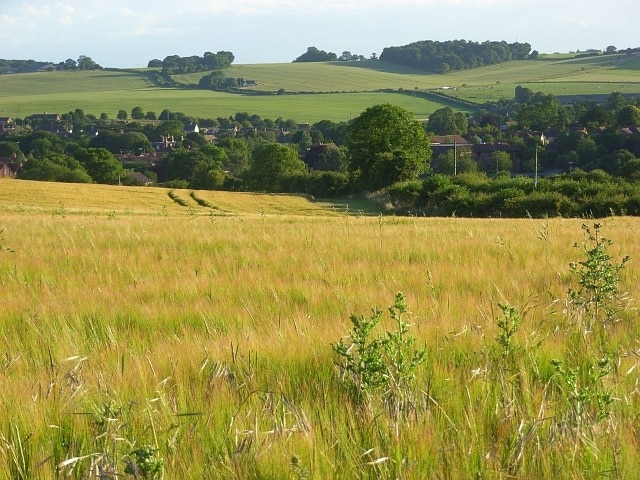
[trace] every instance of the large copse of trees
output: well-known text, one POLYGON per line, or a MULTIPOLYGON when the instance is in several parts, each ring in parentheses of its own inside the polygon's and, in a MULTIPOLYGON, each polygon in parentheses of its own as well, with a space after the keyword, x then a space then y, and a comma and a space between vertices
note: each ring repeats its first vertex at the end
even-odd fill
POLYGON ((229 67, 233 62, 235 58, 232 52, 226 51, 220 51, 216 53, 207 52, 201 57, 197 56, 181 57, 177 55, 172 55, 168 56, 161 62, 156 59, 149 61, 148 66, 153 67, 162 66, 162 73, 165 75, 184 74, 204 71, 208 71, 222 69, 229 67))
POLYGON ((464 40, 457 40, 441 42, 429 40, 410 43, 404 46, 386 47, 380 55, 380 60, 431 72, 438 73, 446 73, 451 70, 461 70, 496 64, 507 61, 527 59, 531 50, 531 45, 527 43, 508 43, 504 41, 486 41, 481 43, 464 40))

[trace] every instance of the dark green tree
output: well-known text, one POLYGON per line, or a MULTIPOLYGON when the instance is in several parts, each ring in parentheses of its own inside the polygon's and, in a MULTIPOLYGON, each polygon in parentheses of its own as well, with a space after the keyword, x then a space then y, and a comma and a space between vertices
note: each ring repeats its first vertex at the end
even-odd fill
POLYGON ((636 126, 640 125, 640 108, 632 105, 627 106, 623 107, 618 111, 616 118, 618 126, 623 127, 636 126))
POLYGON ((144 110, 139 106, 132 108, 131 114, 131 118, 137 120, 139 120, 144 119, 145 115, 144 110))
POLYGON ((29 160, 18 172, 18 178, 28 180, 49 181, 71 183, 92 183, 92 179, 81 164, 74 158, 64 154, 57 153, 41 157, 36 157, 29 160))
POLYGON ((4 157, 21 156, 22 154, 20 149, 20 145, 16 142, 12 141, 0 141, 0 157, 4 157))
POLYGON ((522 128, 529 128, 537 130, 541 130, 554 127, 560 128, 564 126, 563 123, 564 119, 560 105, 557 99, 552 95, 546 95, 538 102, 522 105, 517 115, 517 120, 522 128))
POLYGON ((81 55, 78 59, 77 64, 77 68, 80 70, 92 70, 101 69, 102 67, 92 60, 91 57, 85 56, 86 55, 81 55))
POLYGON ((306 169, 304 162, 300 159, 296 150, 289 146, 276 143, 265 143, 258 146, 253 153, 250 164, 249 169, 246 174, 247 183, 251 189, 257 191, 276 192, 280 191, 281 183, 285 177, 297 174, 305 173, 306 169))
POLYGON ((131 131, 122 135, 121 142, 121 150, 135 154, 148 153, 152 151, 153 149, 152 145, 148 138, 143 132, 131 131))
POLYGON ((585 137, 580 140, 577 145, 576 150, 579 160, 579 166, 589 168, 593 168, 597 159, 598 153, 597 146, 594 140, 589 137, 585 137))
POLYGON ((511 156, 508 152, 496 150, 490 154, 488 161, 488 171, 496 174, 506 173, 510 173, 513 166, 513 162, 511 156))
POLYGON ((308 167, 313 170, 326 171, 336 171, 341 172, 345 171, 347 167, 344 153, 338 146, 333 143, 324 143, 312 146, 305 152, 304 160, 308 167))
POLYGON ((295 59, 293 63, 304 62, 317 62, 336 61, 338 58, 335 53, 329 52, 324 51, 312 46, 308 48, 306 52, 295 59))
POLYGON ((222 148, 212 145, 206 145, 200 149, 201 156, 196 162, 189 183, 189 188, 200 189, 205 189, 212 190, 221 188, 224 184, 225 176, 223 165, 227 160, 226 152, 222 148))
POLYGON ((181 180, 190 181, 193 175, 193 173, 198 162, 207 162, 204 154, 197 150, 188 150, 184 148, 174 148, 172 151, 163 157, 163 162, 166 175, 166 180, 172 181, 177 180, 181 180))
POLYGON ((437 162, 434 161, 433 168, 434 172, 450 175, 474 172, 478 170, 478 164, 473 158, 471 150, 467 148, 458 148, 456 151, 452 148, 438 156, 437 162))
POLYGON ((389 104, 370 107, 352 122, 348 128, 347 146, 350 162, 350 171, 358 177, 362 188, 366 190, 376 190, 399 181, 414 179, 427 170, 430 163, 431 151, 429 139, 422 125, 414 119, 413 114, 400 107, 389 104))
POLYGON ((116 159, 112 153, 105 149, 101 148, 81 148, 75 152, 74 157, 85 169, 96 183, 109 184, 117 184, 120 178, 124 172, 121 163, 116 159))
POLYGON ((461 112, 456 112, 450 107, 445 107, 435 111, 431 116, 430 116, 426 127, 427 131, 431 132, 437 135, 467 134, 467 123, 466 116, 461 112))
MULTIPOLYGON (((166 121, 162 123, 156 128, 154 133, 152 136, 155 141, 160 141, 162 137, 174 137, 174 139, 180 139, 184 134, 184 126, 182 122, 177 120, 173 120, 169 121, 166 121)), ((162 121, 164 118, 161 118, 162 121)))
POLYGON ((226 154, 226 159, 222 161, 224 170, 235 176, 241 176, 249 167, 251 155, 251 150, 249 144, 245 139, 239 138, 228 137, 222 139, 217 142, 217 145, 225 150, 226 154))

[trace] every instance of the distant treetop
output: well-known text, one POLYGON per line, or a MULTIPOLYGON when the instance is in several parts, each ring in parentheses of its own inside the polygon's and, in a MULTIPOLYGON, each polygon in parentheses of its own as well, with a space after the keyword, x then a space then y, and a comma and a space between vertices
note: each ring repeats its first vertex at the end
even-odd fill
POLYGON ((507 61, 528 59, 531 49, 531 45, 527 43, 508 43, 504 41, 486 41, 481 43, 464 40, 457 40, 441 42, 437 41, 426 40, 412 43, 404 46, 388 47, 384 49, 380 56, 380 60, 431 72, 440 73, 447 73, 447 71, 468 69, 495 64, 507 61))
POLYGON ((332 52, 327 52, 319 49, 315 47, 308 47, 307 51, 303 54, 296 58, 292 63, 309 62, 316 62, 337 61, 338 58, 336 54, 332 52))

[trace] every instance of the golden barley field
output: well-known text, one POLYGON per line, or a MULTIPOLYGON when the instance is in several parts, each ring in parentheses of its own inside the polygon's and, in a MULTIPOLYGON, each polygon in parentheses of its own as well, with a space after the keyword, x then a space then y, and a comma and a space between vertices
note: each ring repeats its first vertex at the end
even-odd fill
MULTIPOLYGON (((477 219, 370 216, 345 211, 300 197, 2 180, 0 184, 0 464, 0 479, 99 478, 408 478, 634 478, 640 447, 639 366, 640 343, 637 307, 640 220, 629 216, 600 219, 477 219), (351 331, 350 314, 370 316, 373 308, 388 308, 398 291, 406 296, 411 335, 426 352, 426 359, 417 369, 407 416, 391 417, 373 395, 365 406, 355 403, 341 383, 332 346, 351 331), (620 305, 611 318, 585 330, 583 318, 569 313, 568 290, 580 289, 570 263, 584 261, 585 224, 612 241, 607 251, 614 265, 627 255, 631 258, 619 272, 620 305), (501 342, 501 304, 513 306, 522 319, 508 346, 501 342)), ((378 329, 394 328, 386 316, 378 329)))

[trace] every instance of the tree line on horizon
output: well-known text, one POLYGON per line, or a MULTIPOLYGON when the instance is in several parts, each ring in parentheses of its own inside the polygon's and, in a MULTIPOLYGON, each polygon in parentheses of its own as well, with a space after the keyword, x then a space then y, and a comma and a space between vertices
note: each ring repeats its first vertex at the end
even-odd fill
POLYGON ((450 71, 469 69, 515 60, 524 60, 531 57, 531 45, 527 43, 499 41, 474 42, 465 40, 439 41, 426 40, 411 43, 403 46, 385 47, 380 56, 380 60, 417 69, 435 73, 446 73, 450 71))
POLYGON ((194 55, 186 57, 182 57, 178 55, 170 55, 161 60, 157 59, 153 59, 148 62, 148 68, 162 68, 162 74, 167 76, 171 75, 192 73, 225 69, 231 65, 235 58, 233 53, 229 51, 219 51, 215 53, 208 51, 201 56, 194 55))

